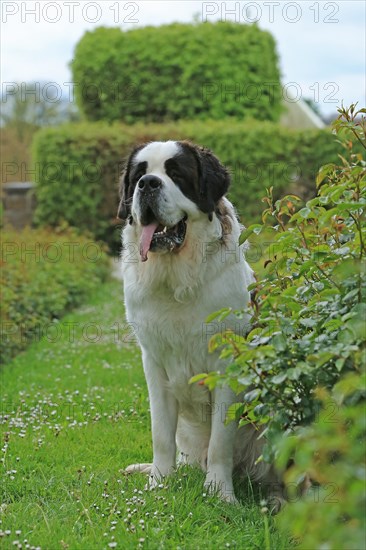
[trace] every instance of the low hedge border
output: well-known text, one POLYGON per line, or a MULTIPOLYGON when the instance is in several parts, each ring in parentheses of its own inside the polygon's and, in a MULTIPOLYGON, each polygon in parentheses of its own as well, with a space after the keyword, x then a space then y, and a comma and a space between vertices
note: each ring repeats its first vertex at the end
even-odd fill
POLYGON ((86 297, 109 275, 109 261, 104 245, 99 244, 73 229, 64 227, 57 230, 41 229, 26 229, 20 232, 7 228, 2 231, 1 283, 2 291, 1 326, 1 339, 0 344, 1 362, 5 363, 31 343, 38 340, 46 332, 52 333, 52 324, 72 308, 82 304, 86 297))
POLYGON ((36 135, 33 146, 33 157, 35 165, 37 189, 37 201, 36 220, 38 224, 56 226, 65 220, 71 225, 92 232, 95 238, 104 240, 113 245, 119 242, 120 238, 115 219, 118 201, 118 179, 123 167, 123 162, 134 145, 151 140, 187 139, 211 148, 232 171, 232 183, 229 194, 245 224, 249 225, 259 220, 261 209, 261 200, 266 188, 274 186, 274 195, 278 197, 296 188, 303 188, 308 198, 315 192, 314 181, 315 175, 323 163, 337 160, 337 154, 342 152, 342 148, 328 130, 313 130, 293 131, 269 122, 248 121, 244 122, 229 119, 224 121, 181 121, 176 123, 127 125, 100 123, 84 123, 44 129, 36 135))

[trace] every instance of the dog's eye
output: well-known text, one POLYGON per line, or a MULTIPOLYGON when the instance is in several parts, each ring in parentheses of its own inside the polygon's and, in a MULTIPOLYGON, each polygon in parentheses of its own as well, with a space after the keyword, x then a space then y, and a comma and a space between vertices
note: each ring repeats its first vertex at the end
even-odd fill
POLYGON ((171 170, 170 173, 170 177, 171 179, 176 181, 177 180, 181 179, 182 176, 181 175, 178 171, 179 170, 171 170))
POLYGON ((134 183, 138 182, 139 179, 144 175, 145 175, 145 171, 144 170, 140 170, 136 172, 133 177, 133 181, 134 183))

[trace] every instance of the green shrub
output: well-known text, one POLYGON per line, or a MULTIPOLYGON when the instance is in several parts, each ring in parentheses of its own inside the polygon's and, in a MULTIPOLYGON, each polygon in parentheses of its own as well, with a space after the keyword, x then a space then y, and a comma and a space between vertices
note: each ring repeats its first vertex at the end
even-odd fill
POLYGON ((21 232, 5 228, 2 233, 1 284, 2 289, 1 334, 0 350, 2 362, 6 362, 17 353, 22 350, 32 341, 36 341, 46 329, 69 309, 81 304, 85 298, 107 277, 109 261, 102 246, 73 230, 66 228, 52 231, 45 229, 34 230, 26 229, 21 232))
POLYGON ((73 125, 43 130, 37 135, 34 144, 34 158, 37 171, 37 206, 36 217, 39 224, 57 225, 63 220, 82 229, 92 231, 96 238, 116 244, 120 241, 119 231, 115 231, 115 219, 118 201, 118 181, 124 159, 135 144, 153 140, 188 139, 211 148, 232 171, 232 183, 229 195, 246 225, 255 222, 260 215, 260 200, 266 187, 273 186, 277 197, 282 195, 295 185, 306 185, 308 194, 313 192, 309 184, 313 175, 327 159, 336 160, 336 153, 342 149, 333 139, 329 131, 291 131, 268 122, 264 123, 251 121, 244 123, 233 120, 198 122, 181 121, 176 123, 124 126, 117 124, 111 126, 101 123, 73 125))
POLYGON ((254 25, 245 25, 229 22, 197 24, 174 24, 157 27, 147 27, 124 31, 119 28, 101 28, 85 34, 76 47, 74 58, 71 65, 78 104, 83 114, 90 120, 123 121, 131 124, 138 121, 157 122, 182 119, 221 119, 228 116, 237 118, 254 117, 258 120, 279 120, 282 92, 274 40, 270 34, 254 25))
MULTIPOLYGON (((286 474, 287 482, 298 482, 306 472, 323 487, 314 488, 320 495, 320 503, 314 501, 314 490, 293 509, 289 509, 285 524, 296 537, 301 537, 302 548, 358 548, 364 534, 362 519, 365 513, 364 480, 365 476, 364 459, 365 416, 366 282, 365 262, 366 248, 366 162, 360 153, 354 153, 349 131, 366 150, 364 109, 357 113, 352 105, 349 110, 341 110, 334 130, 342 137, 345 150, 340 165, 328 164, 322 167, 317 178, 318 195, 296 211, 298 199, 292 195, 273 202, 271 189, 266 199, 267 207, 263 214, 264 225, 254 224, 242 233, 241 240, 271 229, 273 238, 263 275, 256 285, 257 297, 251 307, 253 327, 245 337, 226 332, 216 335, 210 345, 213 350, 223 346, 222 355, 231 359, 231 365, 223 378, 216 373, 198 376, 211 387, 218 383, 228 383, 236 393, 243 392, 243 402, 232 407, 231 413, 241 424, 259 423, 265 430, 267 440, 262 459, 269 461, 275 460, 283 471, 291 457, 295 463, 286 474), (336 500, 327 499, 330 483, 336 491, 336 500)), ((222 322, 230 311, 222 311, 217 314, 222 322)))
POLYGON ((288 461, 295 457, 294 464, 286 474, 287 485, 294 488, 305 470, 311 477, 314 487, 301 499, 295 491, 290 491, 290 502, 278 519, 279 526, 298 540, 298 549, 305 550, 311 548, 317 550, 327 548, 332 549, 346 548, 350 550, 359 550, 365 547, 366 533, 365 517, 366 507, 365 480, 365 451, 366 419, 364 402, 357 402, 354 398, 356 393, 366 385, 365 375, 350 374, 337 383, 331 392, 324 390, 317 390, 317 397, 321 406, 315 423, 296 431, 296 437, 288 437, 278 443, 278 462, 283 469, 288 461))

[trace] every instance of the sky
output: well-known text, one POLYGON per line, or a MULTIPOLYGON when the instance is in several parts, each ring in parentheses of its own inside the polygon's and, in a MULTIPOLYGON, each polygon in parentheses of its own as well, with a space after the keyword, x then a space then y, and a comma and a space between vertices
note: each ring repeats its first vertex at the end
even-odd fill
POLYGON ((316 103, 323 115, 333 114, 342 102, 346 105, 358 101, 360 107, 365 105, 366 74, 365 63, 366 39, 366 2, 362 0, 321 1, 303 0, 295 2, 278 0, 270 1, 212 1, 200 2, 195 0, 133 1, 100 0, 95 2, 87 0, 51 1, 1 1, 1 39, 2 95, 9 93, 14 87, 14 83, 29 82, 40 82, 46 96, 49 89, 45 84, 54 83, 61 98, 72 98, 70 82, 72 78, 69 66, 75 46, 85 32, 101 26, 120 27, 125 30, 140 26, 165 24, 173 22, 191 22, 194 16, 200 21, 230 20, 245 23, 257 22, 260 28, 270 31, 276 40, 285 94, 297 98, 310 98, 316 103))

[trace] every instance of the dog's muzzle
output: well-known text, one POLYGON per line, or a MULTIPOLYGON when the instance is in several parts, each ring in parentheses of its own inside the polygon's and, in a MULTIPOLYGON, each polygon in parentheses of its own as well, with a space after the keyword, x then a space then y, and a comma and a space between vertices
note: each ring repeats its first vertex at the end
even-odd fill
POLYGON ((140 223, 143 225, 147 225, 153 222, 160 208, 158 208, 160 195, 162 187, 162 181, 159 177, 152 175, 143 175, 138 182, 138 188, 140 212, 140 223))
POLYGON ((171 252, 179 250, 184 242, 186 234, 186 222, 187 216, 183 213, 182 217, 177 222, 173 224, 165 219, 164 213, 160 210, 162 199, 161 195, 163 184, 162 180, 158 176, 148 174, 141 177, 137 184, 139 207, 139 217, 138 221, 142 228, 140 243, 140 256, 142 261, 146 261, 148 252, 171 252))

